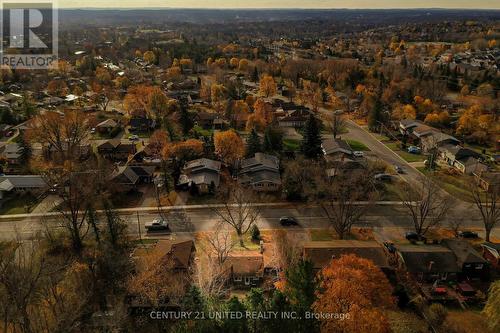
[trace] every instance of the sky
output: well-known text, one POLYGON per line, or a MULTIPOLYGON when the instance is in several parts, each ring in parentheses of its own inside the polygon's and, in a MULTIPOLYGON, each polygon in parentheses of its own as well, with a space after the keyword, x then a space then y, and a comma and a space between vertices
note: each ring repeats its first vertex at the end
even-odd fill
POLYGON ((173 8, 285 8, 358 8, 362 9, 373 8, 456 8, 479 9, 500 9, 500 0, 430 0, 309 0, 228 0, 57 0, 59 8, 156 8, 160 7, 173 8))

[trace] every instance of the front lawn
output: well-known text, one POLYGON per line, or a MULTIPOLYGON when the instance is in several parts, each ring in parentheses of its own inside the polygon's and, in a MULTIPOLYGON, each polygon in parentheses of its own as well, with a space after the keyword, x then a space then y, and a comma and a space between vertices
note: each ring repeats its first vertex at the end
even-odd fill
POLYGON ((453 175, 447 174, 442 170, 438 168, 437 170, 431 171, 424 167, 418 167, 417 169, 438 183, 440 187, 446 191, 453 196, 465 201, 472 202, 471 192, 469 182, 470 177, 463 175, 453 175))
POLYGON ((0 208, 0 215, 21 214, 31 213, 37 202, 36 197, 29 193, 25 193, 23 194, 16 194, 11 197, 4 199, 0 208))
POLYGON ((370 151, 370 150, 364 143, 354 140, 346 140, 346 141, 352 149, 352 150, 357 151, 370 151))
POLYGON ((400 144, 397 142, 390 141, 392 142, 383 142, 386 146, 392 150, 401 157, 407 162, 409 163, 416 162, 422 162, 426 160, 428 158, 424 155, 420 154, 412 154, 405 151, 400 148, 400 144))
POLYGON ((327 229, 310 229, 309 232, 310 237, 311 241, 330 241, 338 238, 335 233, 331 230, 327 229))
POLYGON ((283 148, 284 146, 285 150, 294 151, 298 151, 300 148, 300 140, 294 139, 283 139, 283 148))

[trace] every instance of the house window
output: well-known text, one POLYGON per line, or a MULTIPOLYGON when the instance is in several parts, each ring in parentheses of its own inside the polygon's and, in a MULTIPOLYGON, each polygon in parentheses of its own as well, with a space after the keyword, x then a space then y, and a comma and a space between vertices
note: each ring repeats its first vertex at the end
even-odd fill
POLYGON ((242 277, 240 276, 235 276, 234 278, 234 282, 235 281, 239 282, 242 281, 242 277))

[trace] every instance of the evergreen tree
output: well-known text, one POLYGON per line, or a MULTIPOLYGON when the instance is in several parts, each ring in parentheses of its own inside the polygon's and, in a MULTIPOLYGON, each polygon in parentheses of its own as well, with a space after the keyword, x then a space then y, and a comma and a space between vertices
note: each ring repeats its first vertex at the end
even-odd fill
POLYGON ((379 124, 383 119, 382 115, 383 107, 382 102, 381 102, 379 97, 377 96, 373 107, 370 112, 369 111, 367 122, 368 120, 368 125, 369 129, 373 131, 377 129, 380 124, 379 124))
POLYGON ((180 122, 183 134, 187 135, 192 128, 194 124, 191 115, 188 111, 186 106, 185 105, 181 105, 180 110, 180 122))
POLYGON ((32 154, 32 148, 30 144, 25 140, 23 133, 19 133, 20 159, 20 164, 23 165, 27 165, 27 164, 31 158, 32 154))
POLYGON ((260 152, 262 151, 262 147, 260 139, 255 129, 252 129, 252 130, 248 138, 247 144, 246 155, 248 157, 252 157, 256 154, 254 153, 260 152))
POLYGON ((310 114, 309 118, 306 122, 304 128, 304 133, 302 141, 301 150, 305 157, 313 159, 317 159, 322 153, 321 142, 322 144, 320 129, 318 121, 313 114, 310 114))
POLYGON ((225 319, 222 325, 220 332, 243 333, 249 332, 248 325, 246 317, 244 315, 246 308, 244 304, 240 302, 236 296, 233 296, 226 304, 226 311, 231 312, 235 312, 244 314, 242 319, 235 319, 229 318, 225 319))
POLYGON ((283 148, 283 134, 281 130, 279 128, 268 126, 265 130, 264 135, 263 150, 266 152, 281 152, 283 148))
POLYGON ((253 72, 251 78, 252 81, 254 82, 258 82, 259 80, 259 76, 258 71, 256 67, 254 67, 253 72))
MULTIPOLYGON (((299 316, 304 317, 304 312, 310 312, 316 299, 317 283, 315 277, 314 267, 311 261, 305 260, 300 260, 298 263, 292 266, 285 272, 286 280, 285 294, 292 305, 292 309, 298 312, 299 316)), ((297 322, 299 332, 307 332, 314 331, 318 324, 317 321, 309 320, 302 320, 297 322)))

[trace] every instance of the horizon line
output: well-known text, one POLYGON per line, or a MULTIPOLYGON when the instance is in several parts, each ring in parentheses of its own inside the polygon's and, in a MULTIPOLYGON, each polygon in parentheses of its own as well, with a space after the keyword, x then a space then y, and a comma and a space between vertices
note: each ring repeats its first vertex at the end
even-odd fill
POLYGON ((161 6, 159 7, 57 7, 57 9, 68 10, 156 10, 160 9, 165 10, 239 10, 323 10, 327 11, 334 10, 408 10, 455 10, 472 11, 491 10, 500 11, 500 7, 490 8, 477 8, 455 7, 410 7, 406 8, 400 7, 374 8, 337 8, 333 7, 329 8, 323 7, 240 7, 224 7, 220 8, 204 7, 165 7, 161 6))

